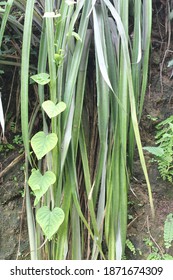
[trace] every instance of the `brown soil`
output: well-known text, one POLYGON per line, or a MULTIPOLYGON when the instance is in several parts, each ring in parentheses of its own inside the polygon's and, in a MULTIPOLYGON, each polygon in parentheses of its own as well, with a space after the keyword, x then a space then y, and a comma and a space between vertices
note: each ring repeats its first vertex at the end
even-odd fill
POLYGON ((4 260, 13 259, 26 259, 29 251, 28 241, 28 237, 26 219, 24 200, 22 196, 24 192, 24 179, 23 164, 24 164, 22 160, 15 164, 15 159, 19 157, 18 151, 17 153, 16 151, 11 154, 3 161, 2 166, 4 170, 12 164, 12 168, 8 170, 6 174, 1 178, 0 189, 0 237, 0 259, 6 259, 4 260))
POLYGON ((6 75, 0 80, 2 88, 2 97, 4 112, 10 112, 10 114, 6 116, 6 128, 5 139, 0 139, 1 148, 0 155, 0 259, 8 260, 9 259, 24 259, 28 258, 29 247, 28 238, 26 218, 26 214, 23 196, 24 192, 24 155, 21 151, 22 147, 21 143, 12 143, 16 135, 21 136, 19 115, 20 109, 18 100, 19 96, 19 77, 17 71, 12 72, 7 70, 6 75), (11 82, 11 78, 14 72, 16 82, 15 82, 14 86, 11 82), (7 110, 7 105, 9 101, 9 110, 7 110), (12 86, 14 91, 10 94, 12 86), (16 126, 14 129, 14 122, 16 126))

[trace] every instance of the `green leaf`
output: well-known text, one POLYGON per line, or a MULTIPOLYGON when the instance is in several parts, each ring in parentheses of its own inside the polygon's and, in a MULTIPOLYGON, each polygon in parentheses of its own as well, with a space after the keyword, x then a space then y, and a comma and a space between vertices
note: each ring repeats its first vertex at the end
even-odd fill
POLYGON ((41 85, 45 85, 49 83, 50 81, 50 75, 46 73, 38 73, 40 74, 32 75, 31 78, 32 79, 37 83, 41 85))
POLYGON ((35 201, 34 202, 34 207, 38 203, 40 199, 47 191, 50 186, 51 185, 55 183, 56 179, 56 177, 54 173, 50 171, 45 172, 45 173, 46 174, 42 175, 39 170, 34 169, 33 168, 32 173, 28 181, 28 183, 34 193, 36 197, 35 201))
POLYGON ((160 157, 164 154, 164 150, 160 147, 143 147, 144 150, 146 150, 152 154, 156 156, 160 157))
POLYGON ((46 237, 50 240, 54 234, 55 234, 64 220, 64 213, 62 209, 57 207, 52 210, 51 212, 47 206, 44 206, 39 209, 36 214, 36 219, 38 223, 42 229, 46 237))
POLYGON ((173 240, 173 215, 171 212, 169 215, 168 213, 166 220, 165 219, 164 230, 164 242, 165 246, 167 249, 171 247, 171 244, 173 240))
POLYGON ((152 252, 154 253, 150 253, 147 258, 147 260, 161 260, 161 258, 160 254, 156 253, 158 252, 152 252))
POLYGON ((40 131, 33 136, 31 140, 31 145, 36 155, 38 160, 40 159, 55 147, 57 143, 58 139, 56 134, 54 133, 49 134, 47 135, 42 131, 40 131))
POLYGON ((173 256, 172 256, 168 254, 164 254, 163 257, 164 260, 173 260, 173 256))
POLYGON ((66 109, 66 104, 63 102, 62 101, 55 105, 51 100, 46 100, 48 101, 43 102, 42 107, 49 117, 50 118, 56 117, 58 115, 66 109))
POLYGON ((3 1, 0 1, 0 5, 7 5, 7 2, 3 1))
POLYGON ((163 140, 165 138, 172 138, 173 136, 170 134, 166 133, 162 135, 163 140))
POLYGON ((56 52, 54 56, 56 65, 59 66, 61 65, 63 61, 65 56, 64 51, 63 49, 59 49, 57 52, 57 54, 56 52))
POLYGON ((94 6, 93 13, 94 27, 95 33, 94 31, 95 40, 95 44, 96 52, 98 60, 100 71, 103 77, 103 78, 111 90, 113 91, 113 89, 109 79, 108 72, 108 68, 107 63, 105 59, 103 46, 101 37, 100 28, 99 23, 100 25, 99 19, 99 15, 94 6))
POLYGON ((126 241, 126 245, 133 254, 134 256, 136 254, 136 250, 135 247, 132 242, 128 239, 126 241))

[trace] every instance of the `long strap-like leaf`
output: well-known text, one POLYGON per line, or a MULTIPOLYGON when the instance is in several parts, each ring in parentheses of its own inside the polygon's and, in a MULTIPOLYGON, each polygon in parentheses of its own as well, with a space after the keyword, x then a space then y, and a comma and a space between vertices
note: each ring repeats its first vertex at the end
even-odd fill
MULTIPOLYGON (((21 116, 22 132, 23 140, 27 157, 30 161, 29 135, 28 114, 28 94, 29 72, 29 65, 30 51, 30 47, 32 31, 32 21, 34 5, 35 0, 30 0, 32 1, 27 1, 26 9, 27 13, 26 12, 25 18, 23 38, 22 54, 21 77, 21 116)), ((27 210, 29 235, 31 254, 31 259, 37 259, 37 251, 35 231, 35 227, 32 210, 30 202, 29 193, 28 187, 27 187, 26 192, 26 197, 27 203, 26 201, 27 210)), ((26 185, 27 185, 28 175, 28 163, 26 166, 26 185)), ((26 162, 27 164, 27 159, 26 162)))
POLYGON ((129 95, 131 111, 131 117, 136 140, 140 159, 142 167, 145 177, 148 189, 149 198, 152 214, 154 217, 154 208, 151 188, 147 171, 145 160, 143 153, 142 147, 139 130, 137 116, 136 112, 136 108, 134 94, 132 78, 131 71, 131 66, 129 54, 128 49, 128 45, 126 35, 124 31, 124 28, 122 24, 121 19, 119 15, 114 7, 109 0, 104 0, 105 3, 109 9, 112 15, 117 23, 117 27, 120 35, 121 36, 121 40, 123 51, 127 66, 127 75, 128 79, 129 95))

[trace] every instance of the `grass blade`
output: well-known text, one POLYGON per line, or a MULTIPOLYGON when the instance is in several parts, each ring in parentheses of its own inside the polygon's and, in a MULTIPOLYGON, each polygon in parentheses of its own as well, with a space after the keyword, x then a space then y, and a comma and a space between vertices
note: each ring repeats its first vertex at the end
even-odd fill
POLYGON ((6 25, 10 11, 13 4, 13 1, 15 0, 8 0, 5 7, 5 11, 4 11, 1 25, 0 32, 0 47, 1 49, 2 41, 6 25))

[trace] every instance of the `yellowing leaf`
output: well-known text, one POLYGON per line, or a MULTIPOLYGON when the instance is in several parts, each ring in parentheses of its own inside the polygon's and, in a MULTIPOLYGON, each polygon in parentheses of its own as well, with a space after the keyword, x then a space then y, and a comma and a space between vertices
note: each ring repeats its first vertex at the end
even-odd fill
POLYGON ((49 117, 50 118, 56 117, 58 115, 66 109, 66 104, 63 102, 62 101, 55 105, 51 100, 46 100, 48 101, 43 102, 42 106, 44 110, 47 114, 49 117))

